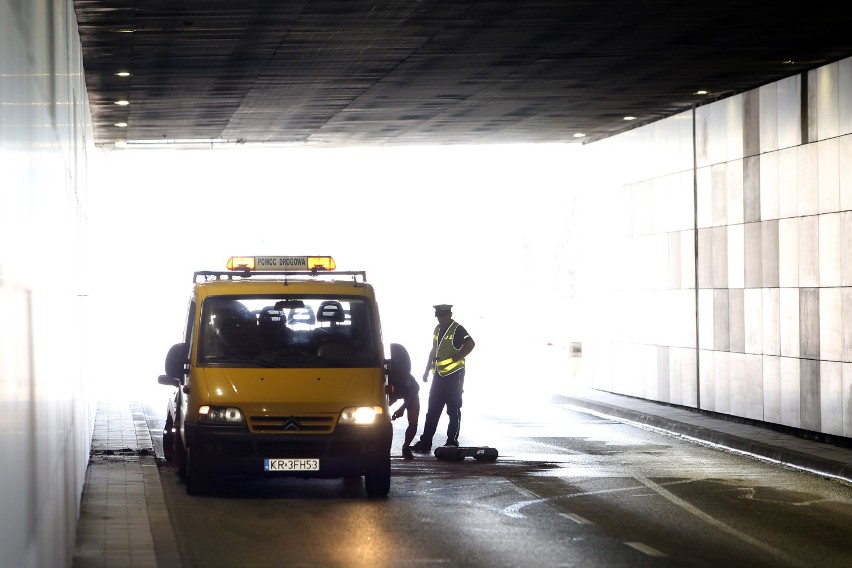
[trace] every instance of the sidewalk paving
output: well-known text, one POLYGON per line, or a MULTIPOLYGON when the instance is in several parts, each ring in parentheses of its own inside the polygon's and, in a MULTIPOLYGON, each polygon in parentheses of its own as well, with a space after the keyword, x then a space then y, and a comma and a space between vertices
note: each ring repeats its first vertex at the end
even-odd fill
POLYGON ((176 542, 168 516, 150 434, 141 404, 137 402, 117 401, 100 401, 96 414, 89 462, 82 495, 73 568, 163 568, 180 566, 176 542), (159 549, 153 545, 156 536, 159 549))
MULTIPOLYGON (((100 401, 97 409, 90 460, 83 491, 73 568, 176 568, 181 566, 177 543, 167 512, 150 432, 142 404, 134 401, 100 401)), ((727 420, 679 407, 583 388, 574 388, 553 396, 553 402, 652 428, 759 457, 848 483, 852 483, 852 448, 806 439, 762 426, 727 420)))

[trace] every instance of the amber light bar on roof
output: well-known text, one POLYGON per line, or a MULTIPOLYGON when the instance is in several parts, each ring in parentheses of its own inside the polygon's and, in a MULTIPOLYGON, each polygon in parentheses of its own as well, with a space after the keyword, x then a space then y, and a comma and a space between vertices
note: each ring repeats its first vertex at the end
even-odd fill
POLYGON ((227 263, 227 270, 274 271, 310 271, 321 270, 330 271, 336 269, 336 264, 332 256, 231 256, 227 263))

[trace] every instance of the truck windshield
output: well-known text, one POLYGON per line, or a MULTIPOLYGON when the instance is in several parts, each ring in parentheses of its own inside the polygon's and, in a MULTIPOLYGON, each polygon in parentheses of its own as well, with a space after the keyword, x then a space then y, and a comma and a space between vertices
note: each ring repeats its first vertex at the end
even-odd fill
POLYGON ((369 302, 362 298, 336 297, 248 296, 216 296, 204 300, 199 333, 198 365, 202 367, 257 367, 290 368, 368 367, 380 365, 375 332, 369 302))

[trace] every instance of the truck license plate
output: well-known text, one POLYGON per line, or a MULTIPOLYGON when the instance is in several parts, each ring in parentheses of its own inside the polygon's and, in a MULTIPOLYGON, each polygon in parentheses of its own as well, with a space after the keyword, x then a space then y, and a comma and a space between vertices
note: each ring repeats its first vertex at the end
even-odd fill
POLYGON ((264 471, 318 471, 320 466, 319 459, 307 458, 286 458, 284 459, 264 459, 264 471))

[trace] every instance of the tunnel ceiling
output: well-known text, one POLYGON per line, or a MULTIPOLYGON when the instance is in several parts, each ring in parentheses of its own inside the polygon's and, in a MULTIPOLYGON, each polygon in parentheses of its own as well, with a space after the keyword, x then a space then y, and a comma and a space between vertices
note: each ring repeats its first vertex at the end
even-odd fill
POLYGON ((587 0, 393 0, 74 0, 97 145, 195 140, 228 143, 279 143, 319 146, 592 141, 852 55, 852 31, 839 3, 742 0, 689 1, 587 0))

